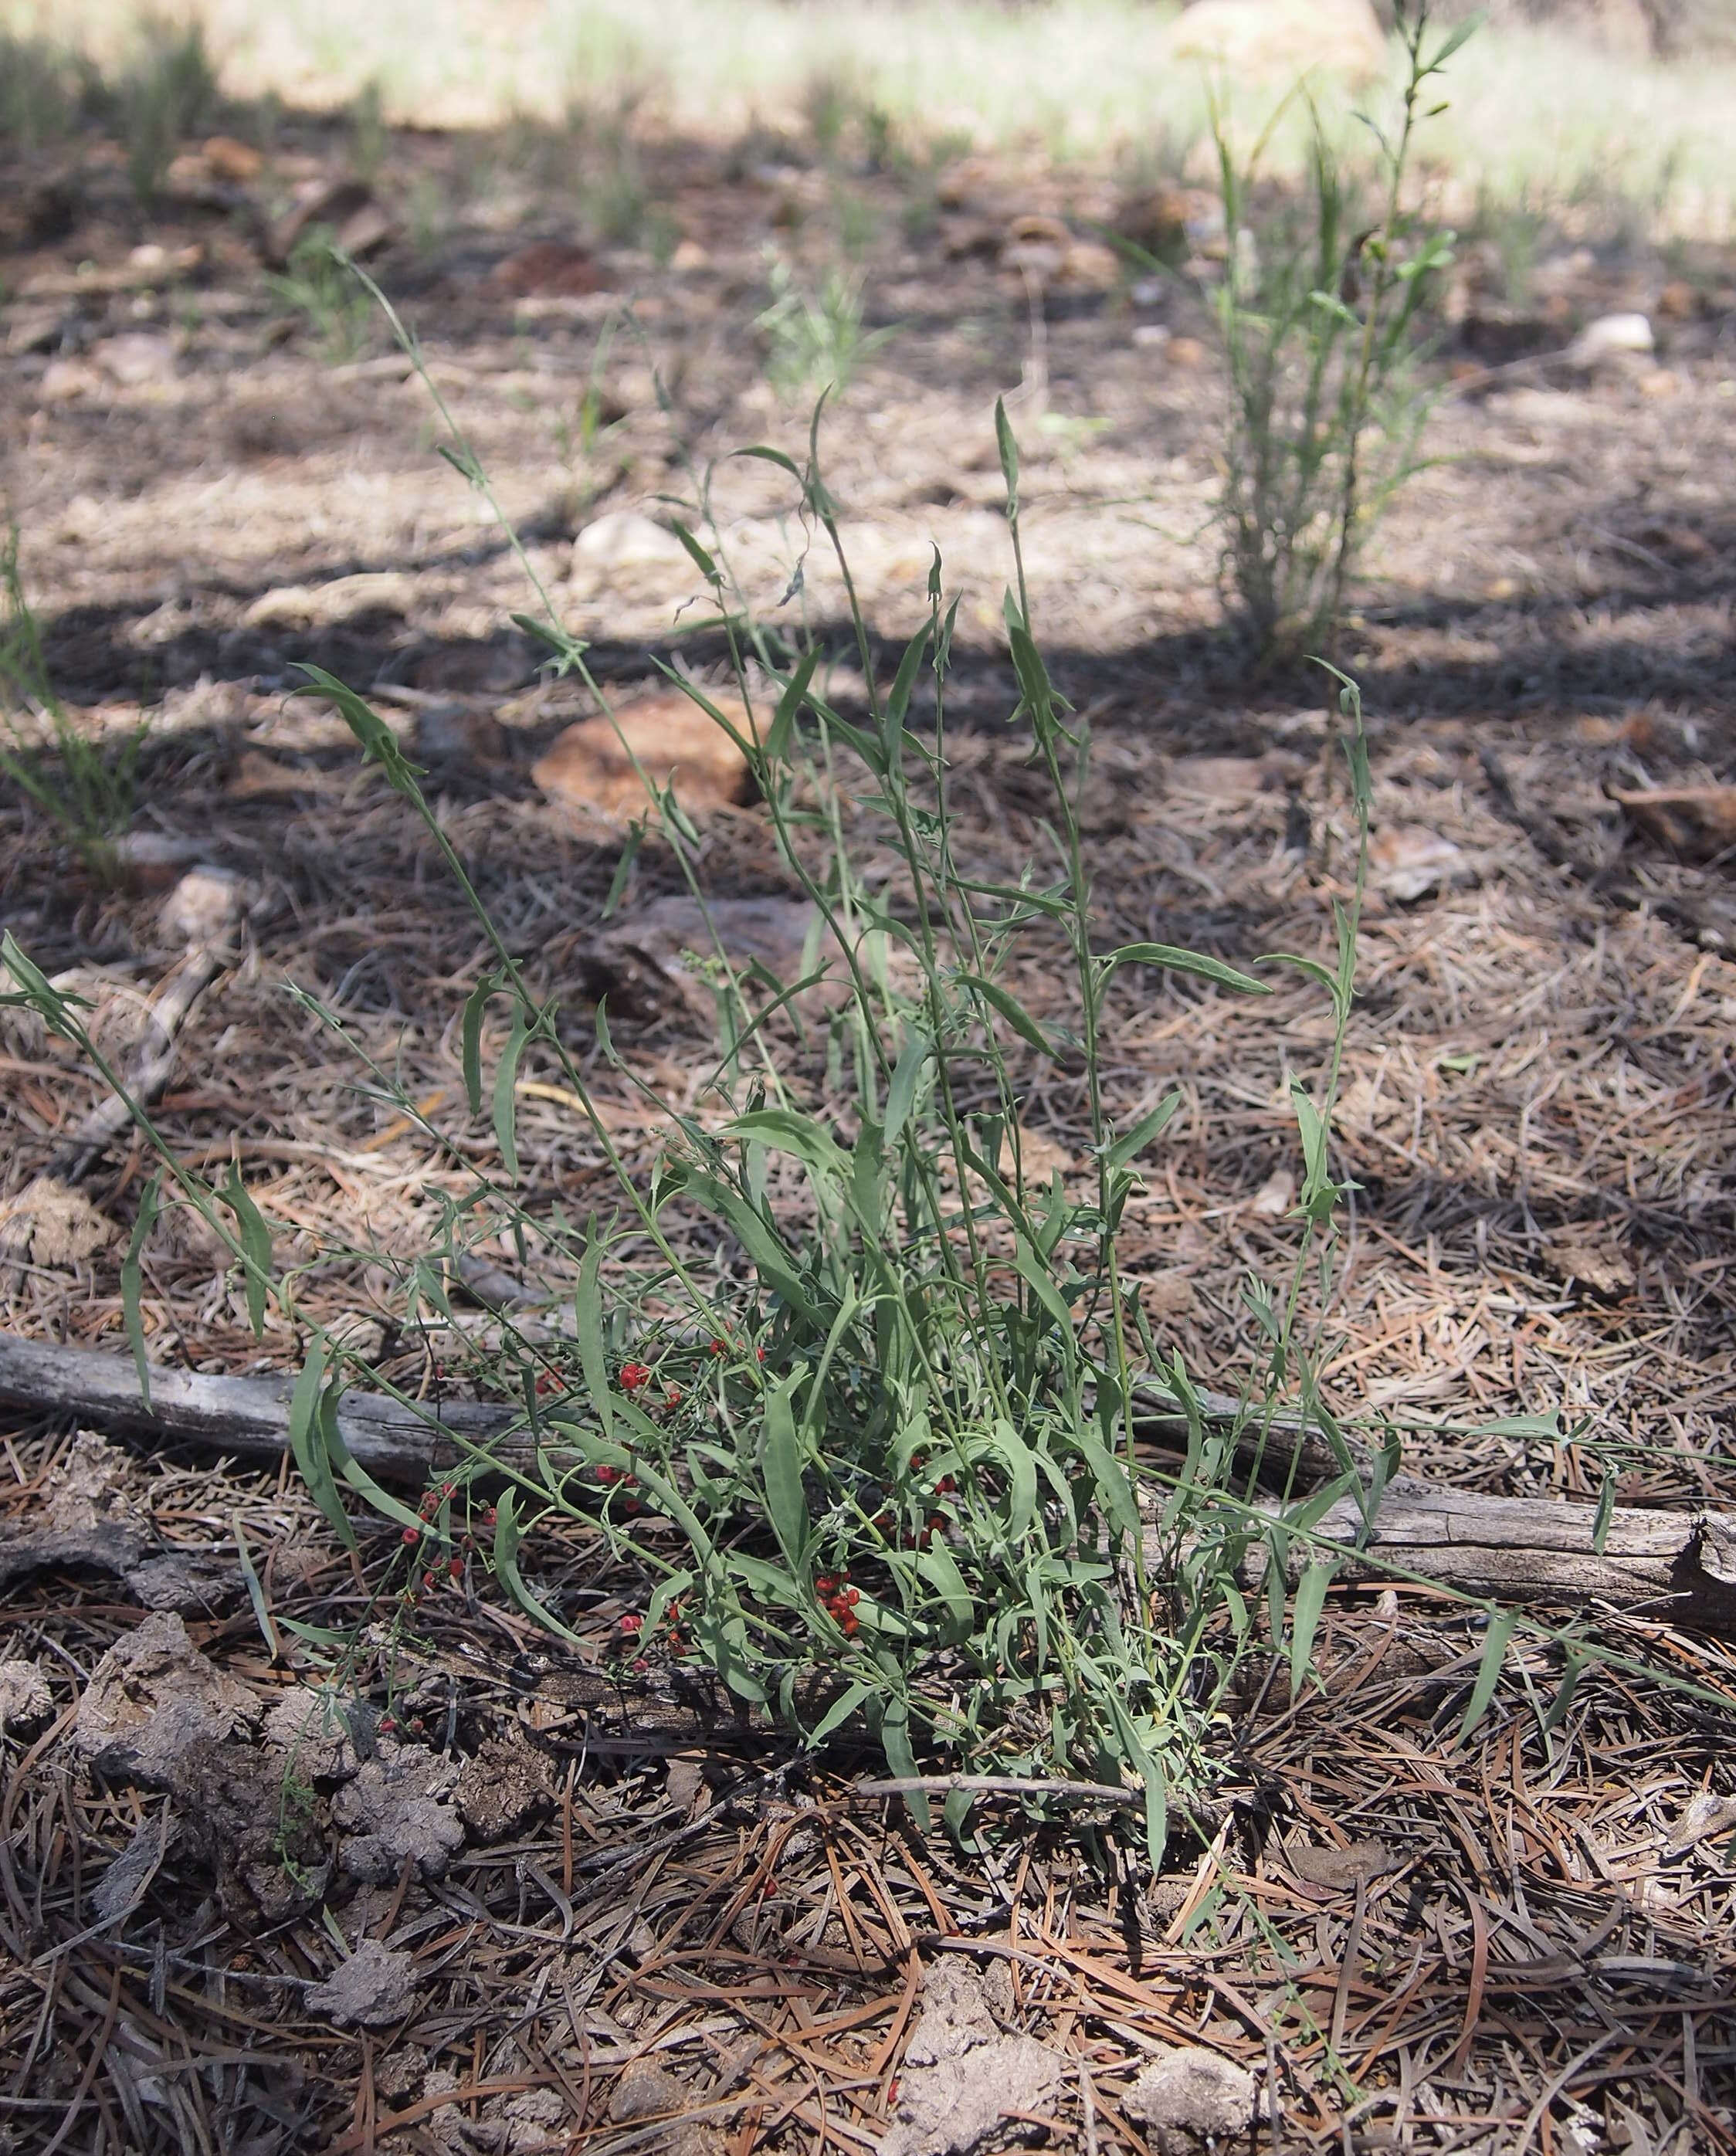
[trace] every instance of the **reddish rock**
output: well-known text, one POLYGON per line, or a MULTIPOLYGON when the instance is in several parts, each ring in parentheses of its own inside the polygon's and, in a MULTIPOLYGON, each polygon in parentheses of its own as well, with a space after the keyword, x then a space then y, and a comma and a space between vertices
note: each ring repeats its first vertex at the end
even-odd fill
MULTIPOLYGON (((568 726, 533 767, 532 778, 552 802, 618 819, 643 815, 650 805, 644 782, 634 767, 635 757, 650 780, 660 788, 674 779, 677 800, 690 815, 743 802, 751 792, 747 761, 726 733, 696 705, 679 690, 670 690, 619 709, 617 723, 602 716, 568 726)), ((746 732, 746 719, 739 704, 727 697, 714 699, 746 732)))

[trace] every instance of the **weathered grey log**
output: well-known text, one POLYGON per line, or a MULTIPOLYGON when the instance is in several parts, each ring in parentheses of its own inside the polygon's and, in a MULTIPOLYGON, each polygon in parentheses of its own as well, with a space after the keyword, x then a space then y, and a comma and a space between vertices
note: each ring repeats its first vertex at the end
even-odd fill
MULTIPOLYGON (((1600 1604, 1696 1630, 1736 1637, 1736 1514, 1615 1507, 1599 1550, 1596 1507, 1555 1499, 1511 1498, 1447 1488, 1400 1476, 1384 1492, 1362 1551, 1363 1512, 1353 1496, 1341 1500, 1324 1514, 1308 1538, 1297 1538, 1287 1553, 1287 1567, 1293 1581, 1306 1565, 1341 1548, 1336 1578, 1350 1583, 1423 1580, 1473 1596, 1511 1604, 1600 1604)), ((1263 1544, 1251 1553, 1247 1584, 1256 1585, 1266 1560, 1263 1544)))
MULTIPOLYGON (((293 1375, 218 1376, 151 1366, 148 1409, 131 1357, 33 1341, 0 1332, 0 1399, 28 1407, 65 1412, 99 1425, 149 1430, 244 1459, 276 1461, 285 1446, 293 1375)), ((415 1411, 384 1395, 347 1393, 338 1413, 339 1431, 353 1457, 378 1479, 422 1482, 429 1474, 459 1466, 484 1446, 504 1465, 523 1466, 537 1454, 520 1410, 490 1404, 452 1402, 415 1411)), ((1268 1479, 1284 1480, 1295 1458, 1295 1486, 1306 1491, 1340 1471, 1341 1462, 1320 1432, 1287 1412, 1274 1417, 1263 1451, 1268 1479)), ((1163 1394, 1143 1395, 1136 1430, 1150 1441, 1184 1441, 1187 1421, 1163 1394)), ((1202 1412, 1214 1424, 1234 1422, 1240 1404, 1223 1395, 1201 1394, 1202 1412)), ((1259 1432, 1251 1427, 1237 1448, 1244 1465, 1251 1460, 1259 1432)), ((1363 1448, 1355 1445, 1352 1456, 1363 1466, 1363 1448)))
MULTIPOLYGON (((100 1427, 147 1430, 239 1459, 277 1463, 286 1449, 294 1375, 218 1376, 150 1366, 150 1405, 146 1406, 131 1358, 0 1334, 0 1400, 31 1409, 63 1413, 100 1427)), ((483 1446, 505 1464, 522 1466, 535 1456, 536 1446, 518 1411, 479 1403, 446 1403, 419 1413, 388 1397, 354 1392, 346 1394, 336 1416, 339 1433, 353 1457, 378 1480, 421 1484, 431 1474, 464 1465, 483 1446)))
MULTIPOLYGON (((1363 1514, 1353 1496, 1341 1500, 1323 1517, 1313 1533, 1343 1550, 1338 1577, 1346 1579, 1418 1578, 1512 1603, 1597 1604, 1736 1637, 1736 1515, 1615 1508, 1598 1551, 1595 1507, 1555 1500, 1491 1497, 1398 1477, 1384 1492, 1366 1553, 1356 1553, 1363 1514)), ((242 1459, 279 1461, 286 1445, 292 1376, 221 1377, 152 1368, 147 1409, 131 1358, 0 1335, 0 1400, 109 1426, 146 1430, 242 1459)), ((519 1410, 477 1403, 451 1403, 419 1413, 383 1395, 349 1393, 338 1409, 338 1432, 356 1460, 379 1480, 419 1484, 485 1454, 504 1466, 522 1467, 560 1449, 539 1445, 519 1410)), ((1271 1454, 1309 1440, 1327 1452, 1317 1474, 1307 1450, 1297 1459, 1297 1487, 1340 1469, 1333 1450, 1292 1416, 1272 1432, 1271 1454)), ((1298 1568, 1321 1553, 1322 1541, 1297 1539, 1289 1561, 1298 1568)), ((1214 1420, 1233 1416, 1235 1403, 1209 1398, 1204 1407, 1214 1420)), ((1173 1434, 1174 1417, 1155 1419, 1173 1434)))

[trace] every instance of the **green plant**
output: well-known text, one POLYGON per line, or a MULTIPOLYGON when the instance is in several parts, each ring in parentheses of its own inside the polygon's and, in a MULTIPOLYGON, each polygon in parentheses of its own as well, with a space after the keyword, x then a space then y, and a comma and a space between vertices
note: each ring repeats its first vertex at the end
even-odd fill
POLYGON ((311 227, 294 247, 285 273, 267 273, 266 285, 282 305, 302 316, 318 341, 324 357, 333 364, 348 363, 366 350, 373 332, 375 317, 372 303, 354 280, 329 226, 311 227))
POLYGON ((129 180, 136 199, 146 207, 157 201, 169 167, 182 141, 217 107, 219 86, 201 26, 196 21, 177 25, 162 17, 147 14, 138 29, 135 53, 112 92, 112 105, 124 142, 129 180))
POLYGON ((865 280, 835 264, 828 267, 816 292, 801 287, 788 259, 773 252, 768 260, 769 301, 754 320, 765 349, 767 377, 779 396, 789 401, 804 398, 828 386, 840 391, 849 386, 864 362, 896 333, 891 325, 869 331, 863 326, 865 280))
POLYGON ((1428 229, 1405 201, 1415 130, 1422 118, 1421 93, 1475 27, 1466 22, 1426 51, 1427 0, 1400 26, 1408 62, 1399 127, 1391 137, 1372 123, 1382 184, 1379 201, 1365 203, 1318 116, 1312 112, 1307 173, 1301 194, 1260 189, 1256 169, 1276 119, 1245 159, 1236 154, 1222 107, 1214 106, 1212 122, 1226 233, 1231 236, 1223 277, 1213 296, 1229 393, 1229 421, 1220 503, 1225 574, 1251 638, 1263 660, 1338 651, 1347 587, 1379 514, 1419 464, 1419 438, 1432 401, 1415 368, 1416 323, 1432 278, 1451 259, 1451 234, 1428 229))
POLYGON ((378 179, 390 145, 383 92, 378 80, 369 81, 351 102, 348 116, 351 167, 356 177, 371 183, 378 179))
POLYGON ((0 769, 54 822, 93 870, 105 875, 112 865, 111 841, 131 820, 137 764, 148 728, 143 723, 111 746, 89 738, 55 694, 49 677, 37 622, 23 589, 20 566, 20 534, 14 526, 0 549, 0 718, 11 744, 0 743, 0 769), (50 742, 58 761, 53 768, 44 762, 42 750, 50 742), (34 722, 28 738, 18 722, 22 718, 34 722))
POLYGON ((42 38, 0 29, 0 141, 29 151, 64 137, 77 122, 80 106, 79 69, 69 56, 42 38))
POLYGON ((608 418, 603 384, 619 323, 611 315, 599 334, 584 388, 575 407, 557 417, 555 428, 555 445, 567 478, 559 499, 562 523, 573 530, 583 521, 599 494, 619 473, 619 465, 607 474, 600 466, 599 455, 626 424, 627 414, 608 418))

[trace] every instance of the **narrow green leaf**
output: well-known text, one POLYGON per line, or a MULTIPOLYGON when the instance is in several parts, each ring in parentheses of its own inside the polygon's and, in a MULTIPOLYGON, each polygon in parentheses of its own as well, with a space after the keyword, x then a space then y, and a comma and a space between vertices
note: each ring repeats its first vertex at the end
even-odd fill
POLYGON ((1049 1271, 1030 1245, 1021 1235, 1015 1243, 1014 1265, 1047 1312, 1064 1332, 1071 1333, 1072 1317, 1049 1271))
POLYGON ((796 1260, 761 1214, 726 1182, 691 1168, 681 1169, 681 1186, 725 1222, 742 1245, 763 1282, 781 1296, 792 1310, 816 1327, 823 1323, 820 1313, 797 1268, 796 1260))
POLYGON ((788 759, 797 717, 820 657, 820 647, 816 644, 803 656, 780 696, 763 747, 767 758, 774 762, 788 759))
POLYGON ((883 734, 889 754, 894 750, 907 716, 916 680, 928 641, 930 629, 926 624, 909 642, 903 654, 884 710, 883 734))
POLYGON ((383 1489, 350 1453, 343 1440, 336 1415, 343 1389, 341 1380, 335 1379, 322 1391, 316 1419, 317 1434, 331 1465, 343 1481, 360 1495, 377 1514, 403 1529, 427 1533, 433 1532, 422 1517, 383 1489))
POLYGON ((262 1337, 272 1270, 272 1238, 263 1216, 242 1183, 238 1168, 231 1163, 228 1180, 216 1194, 236 1218, 243 1250, 244 1292, 250 1324, 256 1337, 262 1337))
POLYGON ((515 1604, 547 1632, 589 1652, 593 1650, 583 1637, 566 1626, 529 1590, 516 1564, 521 1535, 516 1512, 517 1494, 511 1486, 502 1491, 496 1503, 492 1555, 494 1572, 515 1604))
POLYGON ((794 1379, 788 1377, 773 1388, 767 1398, 763 1426, 762 1462, 768 1515, 788 1564, 799 1578, 805 1578, 809 1518, 803 1476, 803 1454, 790 1403, 794 1379))
POLYGON ((1502 1612, 1491 1619, 1475 1683, 1458 1735, 1461 1743, 1480 1722, 1492 1697, 1502 1668, 1506 1650, 1517 1622, 1517 1612, 1502 1612))
POLYGON ((932 1044, 926 1034, 913 1030, 901 1054, 888 1086, 882 1142, 889 1152, 895 1145, 913 1108, 925 1067, 932 1050, 932 1044))
POLYGON ((1336 1560, 1328 1559, 1310 1563, 1302 1574, 1292 1596, 1290 1640, 1290 1688, 1292 1704, 1297 1699, 1311 1671, 1312 1646, 1328 1589, 1336 1568, 1336 1560))
POLYGON ((625 839, 613 875, 602 910, 602 918, 609 919, 615 911, 624 892, 646 834, 647 826, 644 821, 636 819, 629 821, 625 839))
POLYGON ((500 985, 499 975, 491 970, 480 978, 464 1004, 461 1019, 461 1052, 463 1075, 471 1114, 480 1114, 483 1100, 483 1086, 480 1056, 480 1038, 487 1004, 500 985))
POLYGON ((1009 1468, 1009 1488, 1007 1496, 1009 1533, 1015 1537, 1022 1535, 1035 1517, 1037 1500, 1037 1472, 1035 1455, 1004 1418, 996 1419, 992 1435, 993 1447, 1009 1468))
MULTIPOLYGON (((916 1779, 919 1771, 909 1734, 907 1703, 901 1698, 888 1699, 881 1708, 878 1736, 892 1777, 916 1779)), ((920 1830, 927 1834, 932 1828, 932 1809, 926 1791, 911 1791, 905 1800, 920 1830)))
POLYGON ((809 1748, 817 1748, 852 1717, 874 1693, 876 1688, 867 1681, 859 1681, 851 1684, 828 1709, 807 1737, 809 1748))
POLYGON ((1341 999, 1340 983, 1333 973, 1317 961, 1298 954, 1285 952, 1276 952, 1263 954, 1253 963, 1259 966, 1276 965, 1287 966, 1301 972, 1327 990, 1337 1008, 1341 999))
POLYGON ((1107 1163, 1112 1168, 1122 1168, 1136 1158, 1163 1131, 1179 1108, 1183 1096, 1179 1091, 1172 1093, 1108 1147, 1106 1157, 1107 1163))
POLYGON ((281 1656, 281 1644, 265 1597, 264 1591, 249 1549, 239 1517, 233 1521, 233 1531, 244 1578, 260 1633, 274 1661, 281 1656))
POLYGON ((1214 957, 1174 947, 1154 943, 1134 943, 1110 952, 1102 962, 1105 978, 1125 963, 1138 963, 1208 978, 1239 993, 1262 996, 1273 993, 1270 986, 1214 957))
POLYGON ((1581 1680, 1589 1668, 1595 1666, 1599 1658, 1592 1652, 1577 1645, 1569 1645, 1565 1651, 1565 1666, 1562 1679, 1541 1721, 1541 1732, 1547 1736, 1560 1725, 1569 1712, 1581 1680))
POLYGON ((1593 1537, 1594 1553, 1600 1558, 1604 1554, 1615 1507, 1617 1484, 1615 1476, 1605 1470, 1594 1522, 1593 1537))
POLYGON ((289 1445, 304 1483, 346 1548, 353 1551, 357 1547, 355 1535, 337 1491, 327 1450, 319 1429, 319 1412, 327 1359, 322 1338, 310 1344, 308 1357, 292 1393, 287 1429, 289 1445))
POLYGON ((516 1083, 518 1067, 530 1029, 521 1009, 515 1012, 511 1031, 496 1070, 492 1097, 493 1127, 507 1178, 516 1180, 520 1173, 516 1140, 516 1083))
POLYGON ((1115 1528, 1123 1535, 1133 1536, 1141 1533, 1141 1522, 1137 1498, 1125 1466, 1112 1455, 1105 1444, 1089 1430, 1081 1427, 1068 1431, 1066 1442, 1084 1460, 1091 1471, 1100 1502, 1115 1528))
POLYGON ((941 1595, 948 1608, 951 1632, 958 1640, 968 1638, 975 1623, 974 1608, 970 1593, 951 1551, 943 1539, 937 1537, 916 1558, 916 1569, 941 1595))
POLYGON ((790 1153, 818 1174, 841 1188, 848 1179, 850 1162, 835 1138, 815 1118, 796 1111, 774 1108, 753 1111, 737 1117, 717 1131, 716 1136, 724 1142, 748 1141, 790 1153))
POLYGON ((600 1278, 603 1245, 593 1214, 588 1224, 586 1240, 575 1296, 575 1315, 582 1368, 590 1399, 606 1441, 614 1442, 614 1431, 612 1395, 606 1352, 600 1278))
POLYGON ((1037 1023, 1004 988, 978 974, 963 972, 958 978, 980 994, 1006 1020, 1024 1040, 1045 1055, 1052 1057, 1056 1052, 1037 1023))
POLYGON ((1000 464, 1010 508, 1016 509, 1020 474, 1019 454, 1015 438, 1002 398, 997 398, 994 413, 995 431, 1000 464))
POLYGON ((721 578, 713 557, 679 518, 670 520, 670 529, 706 579, 716 584, 721 584, 721 578))
POLYGON ((120 1271, 125 1324, 138 1379, 142 1403, 147 1414, 152 1412, 150 1376, 141 1307, 141 1255, 160 1209, 161 1174, 153 1175, 145 1188, 128 1249, 120 1271))

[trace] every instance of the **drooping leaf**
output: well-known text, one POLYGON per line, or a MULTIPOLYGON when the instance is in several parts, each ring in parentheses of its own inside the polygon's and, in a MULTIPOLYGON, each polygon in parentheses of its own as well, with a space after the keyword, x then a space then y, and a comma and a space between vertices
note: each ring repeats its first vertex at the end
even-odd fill
POLYGON ((516 1140, 516 1085, 518 1066, 530 1029, 521 1009, 515 1012, 511 1030, 497 1066, 493 1090, 492 1112, 493 1127, 506 1176, 516 1181, 520 1173, 516 1140))
POLYGON ((1310 1563, 1304 1570, 1296 1587, 1292 1601, 1290 1641, 1290 1681, 1292 1702, 1297 1701, 1311 1671, 1313 1642, 1337 1561, 1328 1559, 1310 1563))
POLYGON ((1158 943, 1143 942, 1127 945, 1110 953, 1102 961, 1105 979, 1123 965, 1138 963, 1204 978, 1242 993, 1265 996, 1272 993, 1271 987, 1209 955, 1158 943))
POLYGON ((1122 1168, 1134 1159, 1163 1131, 1179 1108, 1184 1096, 1178 1091, 1171 1094, 1110 1145, 1105 1156, 1111 1168, 1122 1168))
POLYGON ((810 1521, 803 1478, 803 1455, 791 1403, 794 1378, 786 1378, 775 1385, 767 1398, 763 1418, 762 1461, 768 1515, 788 1564, 799 1578, 804 1576, 810 1521))
POLYGON ((232 1162, 227 1180, 217 1194, 236 1218, 243 1253, 244 1294, 250 1324, 256 1337, 262 1337, 272 1271, 272 1237, 263 1216, 240 1180, 239 1170, 232 1162))
POLYGON ((610 1383, 605 1341, 601 1286, 603 1245, 594 1214, 588 1224, 586 1240, 575 1296, 576 1327, 583 1372, 589 1397, 606 1441, 614 1441, 614 1397, 610 1383))
POLYGON ((1471 1693, 1459 1732, 1459 1741, 1463 1743, 1481 1720, 1492 1697, 1504 1664, 1506 1651, 1517 1623, 1517 1612, 1502 1612, 1491 1619, 1471 1693))
POLYGON ((1046 1055, 1054 1056, 1055 1050, 1041 1028, 1015 998, 1001 985, 970 972, 960 974, 960 980, 979 993, 1001 1017, 1004 1019, 1025 1040, 1046 1055))
POLYGON ((483 1084, 480 1056, 480 1038, 487 1004, 501 985, 498 973, 491 970, 482 976, 464 1004, 461 1019, 461 1053, 463 1074, 471 1114, 480 1114, 483 1102, 483 1084))
POLYGON ((152 1411, 149 1368, 141 1306, 141 1277, 142 1253, 160 1211, 161 1174, 152 1176, 144 1188, 133 1230, 120 1274, 126 1329, 138 1379, 143 1406, 147 1413, 152 1411))

